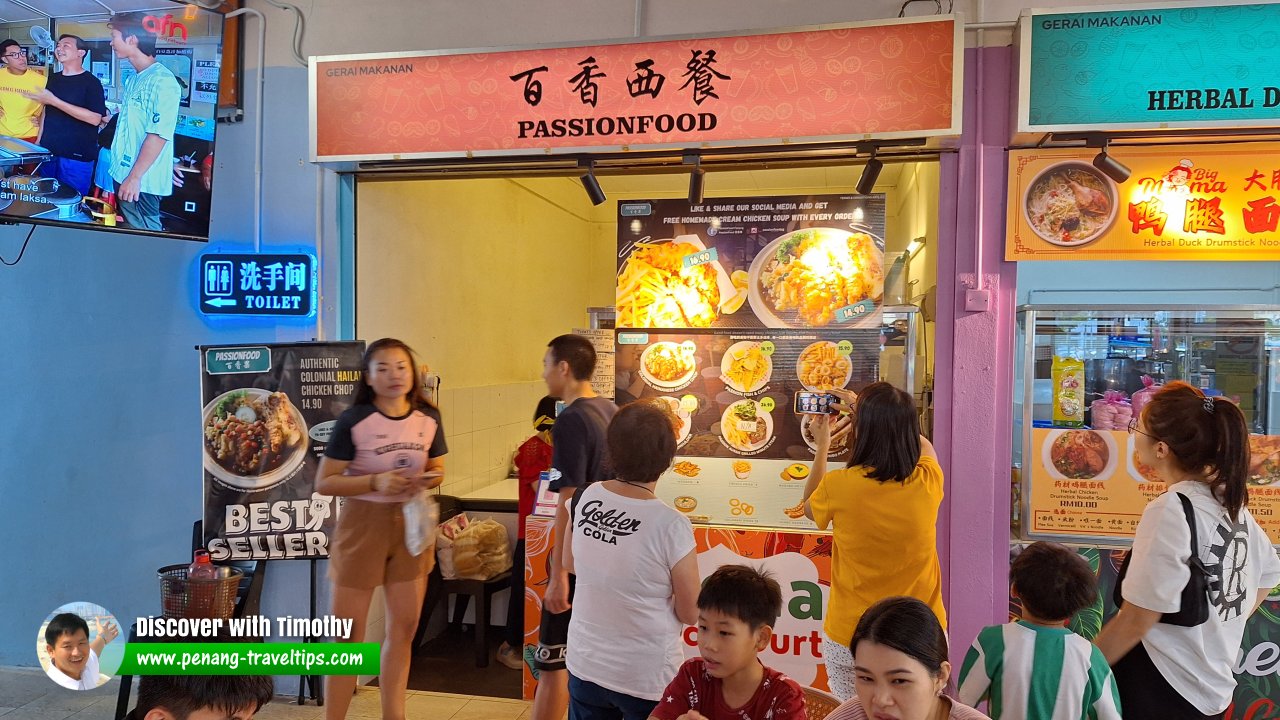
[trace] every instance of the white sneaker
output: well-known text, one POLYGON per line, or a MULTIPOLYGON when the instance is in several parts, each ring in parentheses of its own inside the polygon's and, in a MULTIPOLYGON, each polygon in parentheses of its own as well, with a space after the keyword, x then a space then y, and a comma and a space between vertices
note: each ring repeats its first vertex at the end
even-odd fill
POLYGON ((523 659, 520 654, 508 644, 504 642, 497 651, 496 658, 498 662, 507 667, 516 670, 521 670, 524 666, 523 659))

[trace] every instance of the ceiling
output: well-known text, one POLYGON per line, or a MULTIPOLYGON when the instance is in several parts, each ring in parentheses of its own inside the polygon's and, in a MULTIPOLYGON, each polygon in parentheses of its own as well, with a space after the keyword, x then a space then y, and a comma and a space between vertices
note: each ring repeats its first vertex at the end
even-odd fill
POLYGON ((181 7, 178 3, 164 0, 52 0, 0 0, 0 23, 13 23, 46 20, 53 18, 65 18, 89 16, 107 16, 114 12, 138 11, 164 9, 167 13, 181 7))

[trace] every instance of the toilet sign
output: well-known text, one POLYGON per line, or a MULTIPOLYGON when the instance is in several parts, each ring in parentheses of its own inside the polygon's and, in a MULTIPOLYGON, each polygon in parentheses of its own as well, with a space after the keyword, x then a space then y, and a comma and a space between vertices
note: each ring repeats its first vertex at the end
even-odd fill
POLYGON ((274 316, 306 317, 314 313, 317 287, 316 264, 312 256, 305 254, 208 254, 201 257, 199 310, 207 315, 274 316))

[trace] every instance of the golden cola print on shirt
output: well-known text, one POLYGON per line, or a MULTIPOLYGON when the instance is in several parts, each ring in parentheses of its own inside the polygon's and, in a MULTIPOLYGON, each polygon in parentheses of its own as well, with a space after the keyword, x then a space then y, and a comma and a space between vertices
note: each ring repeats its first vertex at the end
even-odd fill
POLYGON ((618 538, 625 538, 636 533, 642 525, 640 520, 629 516, 626 511, 615 508, 604 509, 604 502, 598 499, 591 499, 580 507, 576 525, 586 537, 592 538, 611 545, 617 545, 618 538))

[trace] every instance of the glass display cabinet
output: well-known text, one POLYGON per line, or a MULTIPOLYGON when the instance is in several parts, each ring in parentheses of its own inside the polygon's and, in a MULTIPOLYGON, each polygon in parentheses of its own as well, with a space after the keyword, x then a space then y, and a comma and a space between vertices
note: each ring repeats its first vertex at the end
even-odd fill
POLYGON ((1274 538, 1280 535, 1268 525, 1270 496, 1280 492, 1280 437, 1280 400, 1280 308, 1265 306, 1028 306, 1018 309, 1017 346, 1020 350, 1015 375, 1012 479, 1014 484, 1013 537, 1022 540, 1049 539, 1087 543, 1124 542, 1131 538, 1145 503, 1165 490, 1163 479, 1139 462, 1128 424, 1155 389, 1172 381, 1186 381, 1208 395, 1226 398, 1241 407, 1251 432, 1251 509, 1274 538))

